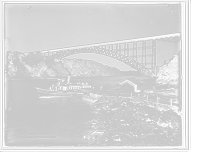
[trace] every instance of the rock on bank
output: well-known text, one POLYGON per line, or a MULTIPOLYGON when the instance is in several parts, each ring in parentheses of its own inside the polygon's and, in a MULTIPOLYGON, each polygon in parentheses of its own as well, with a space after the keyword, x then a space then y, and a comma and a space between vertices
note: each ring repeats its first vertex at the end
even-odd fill
MULTIPOLYGON (((140 146, 144 147, 149 146, 160 146, 165 147, 167 146, 172 147, 181 146, 181 117, 175 112, 169 108, 159 108, 155 106, 149 106, 149 103, 140 102, 134 99, 116 98, 110 98, 102 97, 94 103, 95 111, 95 116, 88 121, 92 129, 97 131, 103 129, 103 134, 98 138, 91 142, 83 145, 86 146, 131 146, 135 147, 140 146)), ((91 136, 86 136, 87 138, 91 136)))

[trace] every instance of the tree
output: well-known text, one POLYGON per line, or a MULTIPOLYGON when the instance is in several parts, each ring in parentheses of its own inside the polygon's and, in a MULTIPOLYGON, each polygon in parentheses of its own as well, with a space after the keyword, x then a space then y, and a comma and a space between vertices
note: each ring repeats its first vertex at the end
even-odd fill
POLYGON ((176 54, 175 53, 172 59, 170 59, 169 63, 165 63, 160 67, 157 77, 158 75, 158 80, 162 79, 165 80, 178 79, 179 77, 179 61, 180 53, 176 54))

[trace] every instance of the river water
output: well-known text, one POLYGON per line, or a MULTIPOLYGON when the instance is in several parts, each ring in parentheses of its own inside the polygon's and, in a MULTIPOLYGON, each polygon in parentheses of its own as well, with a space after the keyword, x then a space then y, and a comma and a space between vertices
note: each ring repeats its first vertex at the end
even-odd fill
MULTIPOLYGON (((5 81, 5 110, 4 114, 5 114, 4 120, 5 126, 5 145, 10 147, 17 146, 26 146, 24 147, 33 146, 75 146, 84 141, 83 136, 86 132, 88 125, 86 122, 93 116, 93 103, 82 99, 82 96, 61 97, 55 98, 39 98, 36 89, 33 87, 41 87, 48 88, 51 84, 56 82, 56 78, 13 78, 5 81)), ((119 87, 119 83, 127 78, 134 77, 132 76, 114 76, 112 77, 73 77, 71 81, 86 81, 92 83, 96 89, 102 85, 104 89, 110 88, 114 88, 119 87)), ((143 80, 144 79, 148 79, 148 77, 136 76, 135 78, 143 80)))

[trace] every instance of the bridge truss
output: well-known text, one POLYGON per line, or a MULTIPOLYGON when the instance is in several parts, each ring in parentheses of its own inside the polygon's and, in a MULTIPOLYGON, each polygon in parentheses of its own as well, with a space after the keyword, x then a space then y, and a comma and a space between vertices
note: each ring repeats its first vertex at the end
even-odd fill
POLYGON ((51 57, 55 59, 60 59, 60 60, 64 59, 68 56, 75 54, 86 53, 91 53, 104 55, 113 58, 122 62, 128 65, 138 71, 146 75, 150 76, 154 76, 153 72, 152 71, 156 65, 157 58, 156 47, 156 41, 158 40, 172 42, 181 40, 180 39, 180 33, 174 33, 176 34, 172 34, 150 37, 142 38, 127 40, 119 41, 104 43, 95 44, 80 46, 57 49, 41 51, 26 53, 27 54, 37 54, 41 55, 45 57, 51 57))

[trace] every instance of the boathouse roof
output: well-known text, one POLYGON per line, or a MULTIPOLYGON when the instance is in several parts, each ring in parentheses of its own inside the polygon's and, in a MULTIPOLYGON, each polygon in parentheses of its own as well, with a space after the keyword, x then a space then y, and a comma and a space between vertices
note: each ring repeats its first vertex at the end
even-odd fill
POLYGON ((66 77, 60 77, 56 79, 60 80, 66 80, 68 78, 66 77))
POLYGON ((138 80, 134 78, 127 78, 127 79, 119 83, 121 85, 128 82, 129 84, 136 85, 140 84, 142 83, 138 80))

